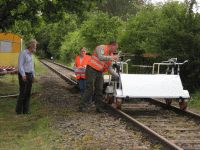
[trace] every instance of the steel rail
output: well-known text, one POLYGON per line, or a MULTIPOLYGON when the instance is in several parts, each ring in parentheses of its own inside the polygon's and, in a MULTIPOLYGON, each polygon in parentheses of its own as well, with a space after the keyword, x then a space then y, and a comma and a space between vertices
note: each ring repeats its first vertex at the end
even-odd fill
POLYGON ((158 133, 163 136, 171 142, 180 147, 183 149, 200 149, 200 140, 199 142, 198 138, 200 135, 200 130, 199 126, 200 120, 200 115, 196 113, 189 111, 184 111, 175 106, 164 104, 166 103, 159 101, 161 100, 149 99, 145 99, 141 100, 146 102, 141 105, 138 103, 132 103, 136 105, 130 105, 131 107, 128 106, 129 103, 124 103, 124 111, 123 109, 123 105, 122 108, 123 112, 128 113, 131 117, 136 118, 140 122, 157 133, 158 133), (155 106, 156 106, 161 107, 158 109, 155 107, 155 112, 154 112, 154 107, 151 106, 155 106), (141 109, 143 113, 139 113, 141 109), (158 120, 158 118, 163 118, 163 120, 161 119, 158 120), (153 108, 153 109, 147 109, 149 108, 153 108), (144 119, 142 119, 146 117, 148 118, 144 119), (165 108, 163 109, 159 109, 161 108, 165 108), (181 121, 182 123, 179 122, 181 121))
POLYGON ((53 61, 46 59, 45 60, 49 62, 57 65, 67 69, 71 71, 75 71, 73 69, 62 64, 57 63, 53 61))
MULTIPOLYGON (((64 80, 67 82, 68 82, 74 85, 78 85, 76 84, 78 83, 68 77, 65 76, 58 71, 53 68, 45 63, 44 61, 40 60, 40 62, 41 62, 51 70, 57 74, 64 80)), ((63 67, 63 65, 58 65, 64 68, 69 70, 67 67, 63 67)), ((52 63, 51 61, 50 63, 52 63)), ((54 62, 53 64, 55 64, 54 62)), ((48 62, 49 62, 49 61, 48 60, 48 62)), ((56 63, 56 65, 57 65, 57 64, 56 63)), ((70 71, 71 71, 72 70, 70 70, 70 71)))
POLYGON ((165 103, 160 101, 156 99, 148 99, 148 102, 149 100, 152 104, 157 105, 163 108, 167 108, 173 110, 175 112, 177 112, 186 116, 191 117, 198 119, 200 119, 200 114, 198 114, 188 110, 182 110, 175 106, 171 105, 170 106, 165 104, 165 103))
POLYGON ((171 142, 169 140, 162 136, 157 133, 151 129, 135 119, 126 113, 122 111, 111 106, 105 103, 103 103, 107 105, 106 106, 113 110, 114 112, 125 118, 136 126, 142 130, 146 132, 150 135, 154 137, 157 140, 163 144, 163 145, 172 150, 182 150, 182 148, 171 142))

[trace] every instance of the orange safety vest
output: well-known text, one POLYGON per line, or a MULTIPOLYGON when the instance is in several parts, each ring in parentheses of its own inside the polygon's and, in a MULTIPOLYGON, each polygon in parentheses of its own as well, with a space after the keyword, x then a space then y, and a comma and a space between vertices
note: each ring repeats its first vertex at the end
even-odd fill
MULTIPOLYGON (((96 53, 96 47, 93 54, 94 55, 92 55, 90 60, 88 61, 88 65, 95 69, 96 70, 103 72, 107 72, 108 71, 108 67, 111 65, 111 61, 100 61, 96 53)), ((108 45, 104 45, 104 56, 109 56, 109 52, 108 45)), ((113 54, 110 54, 111 57, 113 54)))
POLYGON ((75 64, 76 70, 75 68, 76 79, 82 79, 80 78, 85 79, 86 75, 85 77, 85 69, 82 68, 85 68, 87 64, 89 59, 90 59, 91 56, 85 55, 82 59, 82 61, 80 61, 80 55, 76 56, 75 60, 75 64))

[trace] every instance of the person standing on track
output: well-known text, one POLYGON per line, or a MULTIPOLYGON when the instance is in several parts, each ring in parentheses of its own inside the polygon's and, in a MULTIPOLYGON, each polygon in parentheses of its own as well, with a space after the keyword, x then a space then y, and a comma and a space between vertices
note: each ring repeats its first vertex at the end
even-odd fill
POLYGON ((112 61, 116 61, 119 60, 119 56, 117 55, 113 55, 114 51, 115 53, 119 45, 115 42, 117 41, 113 41, 106 45, 100 45, 96 47, 93 54, 88 62, 88 64, 86 68, 86 88, 82 98, 81 99, 81 103, 79 107, 79 111, 83 112, 87 110, 88 106, 88 99, 94 95, 94 98, 96 107, 96 111, 100 113, 104 111, 102 107, 103 91, 103 84, 104 80, 103 77, 103 73, 108 71, 117 78, 119 77, 117 73, 113 70, 112 65, 112 61))
POLYGON ((88 55, 86 55, 86 48, 84 47, 80 49, 80 54, 76 56, 75 60, 74 69, 74 70, 76 77, 79 87, 81 95, 82 97, 84 92, 86 85, 85 77, 86 79, 85 72, 88 61, 90 58, 90 56, 88 55))
POLYGON ((16 113, 19 114, 29 114, 30 97, 31 93, 32 83, 33 83, 35 74, 34 73, 34 64, 32 56, 33 51, 34 52, 36 52, 37 42, 34 38, 33 40, 30 40, 26 49, 25 50, 20 52, 18 59, 18 68, 19 90, 19 95, 16 106, 16 113))

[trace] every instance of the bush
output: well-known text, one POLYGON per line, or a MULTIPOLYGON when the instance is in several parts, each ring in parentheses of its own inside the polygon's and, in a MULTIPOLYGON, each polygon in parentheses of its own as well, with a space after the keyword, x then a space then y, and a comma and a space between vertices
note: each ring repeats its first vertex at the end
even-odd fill
POLYGON ((64 41, 62 44, 61 49, 61 57, 63 61, 68 62, 69 62, 74 59, 75 55, 79 54, 79 48, 84 47, 88 48, 90 53, 93 53, 94 48, 98 45, 103 44, 109 43, 112 39, 117 39, 119 26, 120 27, 122 25, 122 21, 117 17, 110 17, 106 14, 101 12, 95 13, 88 13, 86 18, 87 18, 80 27, 80 28, 72 32, 65 36, 64 41))
POLYGON ((81 34, 85 41, 85 46, 91 49, 94 49, 97 45, 109 43, 110 41, 115 40, 117 39, 119 31, 118 30, 120 26, 121 26, 123 22, 121 21, 119 17, 110 17, 106 14, 101 12, 97 12, 93 13, 89 13, 88 15, 88 19, 85 21, 83 23, 80 30, 81 30, 81 34))
POLYGON ((57 59, 59 59, 61 54, 61 52, 60 52, 62 44, 61 44, 65 38, 64 37, 70 32, 74 31, 77 27, 77 17, 74 15, 69 14, 65 14, 65 15, 64 19, 59 21, 59 22, 46 25, 37 35, 37 38, 41 41, 39 49, 42 51, 46 51, 45 52, 48 56, 48 57, 52 56, 57 59))
POLYGON ((76 31, 68 33, 69 34, 65 36, 65 39, 62 44, 61 49, 61 60, 66 63, 70 63, 73 59, 74 61, 75 56, 79 53, 79 50, 82 46, 83 48, 84 43, 84 39, 82 37, 80 33, 80 30, 76 30, 76 31))

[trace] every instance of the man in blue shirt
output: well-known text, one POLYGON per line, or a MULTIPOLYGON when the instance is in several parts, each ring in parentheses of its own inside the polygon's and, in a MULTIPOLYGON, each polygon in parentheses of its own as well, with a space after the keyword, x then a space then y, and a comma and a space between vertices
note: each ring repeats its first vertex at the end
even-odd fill
POLYGON ((20 52, 18 59, 18 71, 19 87, 19 91, 20 91, 16 106, 16 113, 19 114, 29 114, 29 107, 30 99, 32 84, 34 80, 35 73, 34 72, 34 64, 32 56, 32 53, 36 51, 37 43, 37 41, 36 40, 33 40, 29 41, 27 49, 24 49, 26 50, 20 52))

